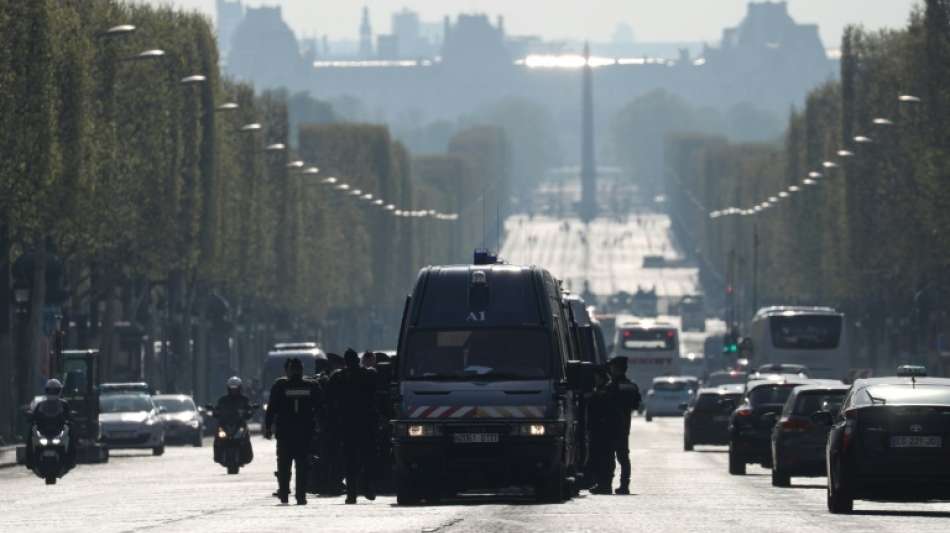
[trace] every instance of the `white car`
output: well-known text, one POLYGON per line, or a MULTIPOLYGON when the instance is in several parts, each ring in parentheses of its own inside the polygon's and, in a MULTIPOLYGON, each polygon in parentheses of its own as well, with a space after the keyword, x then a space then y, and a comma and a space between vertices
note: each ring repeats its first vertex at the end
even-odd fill
POLYGON ((164 454, 165 442, 165 433, 164 424, 161 418, 162 410, 155 405, 149 395, 138 393, 113 393, 100 396, 100 414, 99 418, 102 438, 102 442, 112 449, 151 449, 154 455, 158 456, 164 454))
POLYGON ((682 416, 685 410, 683 406, 689 402, 698 387, 698 379, 691 376, 665 376, 654 378, 651 388, 647 393, 644 403, 644 417, 647 422, 652 421, 653 416, 682 416))

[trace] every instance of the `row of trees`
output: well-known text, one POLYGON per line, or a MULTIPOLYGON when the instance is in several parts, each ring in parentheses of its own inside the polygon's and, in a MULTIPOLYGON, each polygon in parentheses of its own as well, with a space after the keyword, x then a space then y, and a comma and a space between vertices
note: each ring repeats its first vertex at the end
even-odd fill
MULTIPOLYGON (((453 211, 458 204, 447 200, 460 183, 483 189, 506 180, 506 137, 494 129, 458 133, 460 158, 479 158, 482 145, 494 146, 487 169, 466 164, 446 171, 441 182, 414 178, 409 154, 380 126, 339 124, 302 125, 295 143, 286 92, 255 93, 252 87, 221 78, 212 27, 199 15, 108 0, 0 0, 0 114, 6 118, 0 137, 0 367, 0 435, 8 433, 14 407, 26 403, 49 372, 50 354, 58 346, 100 349, 101 379, 146 379, 161 390, 194 392, 200 401, 217 392, 219 380, 233 372, 254 378, 264 351, 275 338, 322 338, 332 349, 346 343, 376 348, 392 345, 404 295, 418 267, 428 261, 461 260, 463 248, 479 242, 459 233, 466 215, 456 222, 421 215, 421 210, 453 211), (359 187, 371 200, 350 194, 359 187), (348 192, 334 187, 345 182, 348 192)), ((320 121, 333 114, 295 94, 289 106, 318 109, 310 114, 320 121)))
POLYGON ((924 7, 913 12, 906 29, 872 32, 853 27, 846 31, 842 46, 841 79, 813 90, 803 109, 792 113, 783 145, 730 144, 726 139, 696 134, 676 135, 667 145, 671 208, 682 237, 693 244, 705 267, 704 274, 728 294, 739 321, 764 304, 830 304, 848 313, 855 340, 856 363, 879 369, 890 368, 895 358, 922 360, 942 349, 950 291, 950 190, 946 188, 950 158, 950 1, 927 0, 924 7))

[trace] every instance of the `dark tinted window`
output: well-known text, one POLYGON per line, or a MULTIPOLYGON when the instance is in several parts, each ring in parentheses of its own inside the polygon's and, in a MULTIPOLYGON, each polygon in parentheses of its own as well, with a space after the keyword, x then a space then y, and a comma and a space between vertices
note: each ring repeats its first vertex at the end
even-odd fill
POLYGON ((694 410, 701 412, 717 412, 728 413, 734 408, 739 399, 740 395, 736 394, 720 395, 722 394, 703 394, 697 399, 694 410))
POLYGON ((798 349, 802 350, 817 349, 834 349, 838 347, 840 341, 842 325, 842 320, 840 316, 817 315, 799 315, 797 316, 772 316, 769 320, 773 345, 780 349, 798 349))
POLYGON ((624 349, 636 351, 674 350, 676 346, 676 334, 675 330, 669 329, 623 329, 621 332, 621 342, 624 349))
POLYGON ((854 404, 859 406, 866 405, 950 405, 950 386, 936 385, 919 385, 913 386, 909 384, 905 385, 900 384, 888 385, 873 385, 855 392, 854 404))
POLYGON ((837 413, 840 409, 847 391, 842 390, 840 391, 810 391, 800 393, 795 403, 794 414, 798 415, 807 416, 820 411, 827 411, 833 413, 837 413))
POLYGON ((769 404, 784 404, 790 395, 795 385, 780 385, 766 385, 758 386, 749 393, 749 397, 752 404, 756 405, 769 404))
POLYGON ((476 379, 482 377, 489 379, 493 377, 500 379, 543 379, 550 375, 552 359, 551 344, 547 331, 540 329, 478 329, 460 330, 415 331, 410 334, 404 359, 400 364, 404 377, 411 379, 476 379))

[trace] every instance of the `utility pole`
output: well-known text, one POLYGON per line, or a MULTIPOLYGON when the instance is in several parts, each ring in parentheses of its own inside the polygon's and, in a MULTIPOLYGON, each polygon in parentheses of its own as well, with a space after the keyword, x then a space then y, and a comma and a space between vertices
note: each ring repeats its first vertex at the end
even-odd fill
POLYGON ((752 276, 752 314, 757 313, 759 307, 758 304, 758 265, 760 241, 756 222, 753 225, 753 253, 752 276))

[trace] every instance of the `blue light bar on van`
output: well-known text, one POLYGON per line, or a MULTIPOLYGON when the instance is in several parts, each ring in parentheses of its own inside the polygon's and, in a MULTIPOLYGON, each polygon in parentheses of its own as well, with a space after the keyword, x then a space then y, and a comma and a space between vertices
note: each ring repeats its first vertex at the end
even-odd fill
POLYGON ((486 249, 476 249, 474 253, 474 258, 473 265, 489 265, 496 264, 498 261, 497 255, 493 254, 490 250, 486 249))

